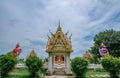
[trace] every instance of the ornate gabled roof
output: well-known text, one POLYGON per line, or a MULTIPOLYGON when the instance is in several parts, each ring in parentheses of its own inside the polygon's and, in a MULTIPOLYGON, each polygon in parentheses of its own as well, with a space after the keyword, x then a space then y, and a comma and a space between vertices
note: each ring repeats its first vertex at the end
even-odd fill
POLYGON ((91 53, 87 51, 86 51, 84 55, 83 53, 83 57, 87 59, 88 60, 92 59, 93 57, 91 53))
POLYGON ((68 38, 66 34, 63 33, 61 27, 60 28, 60 23, 59 23, 56 33, 54 34, 50 32, 51 33, 51 37, 48 36, 48 40, 46 48, 46 52, 72 52, 72 47, 70 38, 68 38))
POLYGON ((37 56, 36 52, 33 50, 32 50, 28 56, 27 54, 27 58, 30 57, 37 56))

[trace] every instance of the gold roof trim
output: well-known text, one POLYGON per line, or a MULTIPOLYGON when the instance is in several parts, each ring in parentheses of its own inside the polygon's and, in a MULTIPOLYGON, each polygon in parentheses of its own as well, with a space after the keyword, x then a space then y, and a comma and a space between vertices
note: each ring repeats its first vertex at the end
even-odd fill
POLYGON ((69 39, 66 34, 63 33, 61 28, 60 25, 60 21, 57 29, 57 30, 55 34, 51 34, 51 37, 48 38, 48 40, 46 48, 46 52, 72 52, 73 50, 72 49, 71 40, 70 36, 69 39))

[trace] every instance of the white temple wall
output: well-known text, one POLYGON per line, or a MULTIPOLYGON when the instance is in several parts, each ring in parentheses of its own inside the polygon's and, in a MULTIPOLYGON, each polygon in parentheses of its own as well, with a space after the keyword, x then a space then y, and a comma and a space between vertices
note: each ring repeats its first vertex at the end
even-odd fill
POLYGON ((49 53, 49 60, 48 65, 48 69, 51 73, 52 74, 57 67, 57 66, 54 62, 56 54, 57 55, 63 55, 64 57, 64 64, 61 64, 62 67, 65 71, 67 73, 71 70, 70 61, 70 53, 66 53, 62 52, 63 53, 59 53, 55 52, 57 53, 49 53))

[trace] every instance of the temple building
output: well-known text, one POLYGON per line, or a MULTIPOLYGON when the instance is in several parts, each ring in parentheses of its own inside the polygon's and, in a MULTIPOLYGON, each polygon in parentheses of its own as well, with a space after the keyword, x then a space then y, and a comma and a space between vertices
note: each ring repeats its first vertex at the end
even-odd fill
POLYGON ((63 71, 67 74, 69 74, 71 71, 70 58, 70 54, 73 50, 72 49, 71 40, 71 36, 68 37, 68 32, 64 34, 62 31, 61 26, 60 28, 60 23, 59 23, 56 33, 54 34, 50 32, 51 34, 50 38, 48 35, 48 40, 46 48, 46 52, 48 53, 48 72, 49 70, 50 74, 53 74, 58 71, 63 71))
POLYGON ((33 50, 32 50, 28 56, 28 57, 31 56, 37 56, 36 52, 33 50))
POLYGON ((83 54, 84 59, 85 57, 90 63, 90 61, 93 57, 91 53, 87 51, 86 50, 85 54, 83 54))

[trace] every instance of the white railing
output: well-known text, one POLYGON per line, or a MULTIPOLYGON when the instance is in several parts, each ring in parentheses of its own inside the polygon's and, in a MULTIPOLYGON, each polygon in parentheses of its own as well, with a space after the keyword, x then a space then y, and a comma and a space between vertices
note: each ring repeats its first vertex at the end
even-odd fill
MULTIPOLYGON (((88 69, 103 69, 102 65, 100 64, 89 64, 88 69)), ((24 63, 20 63, 15 66, 17 68, 26 68, 27 67, 24 63)), ((47 68, 49 66, 46 64, 44 64, 44 67, 47 68)), ((63 66, 64 68, 64 65, 63 66)), ((55 65, 55 67, 56 67, 56 66, 55 65)))
POLYGON ((19 68, 26 68, 27 66, 23 63, 19 63, 14 67, 19 68))
POLYGON ((103 69, 102 65, 100 64, 89 64, 88 68, 91 69, 103 69))

